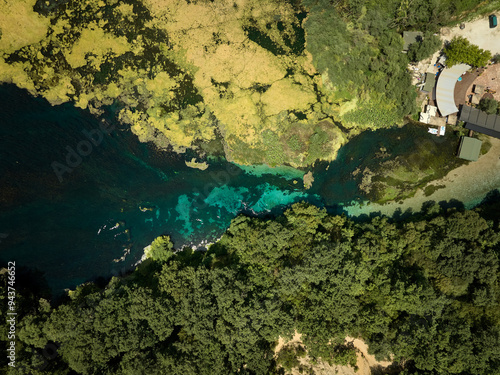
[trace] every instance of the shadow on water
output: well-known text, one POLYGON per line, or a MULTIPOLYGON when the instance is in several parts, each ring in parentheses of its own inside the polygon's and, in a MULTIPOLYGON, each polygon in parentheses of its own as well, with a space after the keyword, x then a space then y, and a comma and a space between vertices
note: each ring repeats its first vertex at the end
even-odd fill
MULTIPOLYGON (((209 160, 209 168, 203 171, 187 167, 185 161, 196 155, 189 153, 182 155, 158 150, 150 144, 140 143, 128 128, 115 122, 112 107, 103 116, 107 123, 115 126, 109 134, 95 135, 103 122, 69 104, 52 107, 43 99, 31 97, 28 93, 11 85, 0 85, 0 192, 0 261, 5 262, 13 260, 24 266, 43 270, 51 288, 56 293, 89 280, 123 274, 141 259, 144 249, 156 236, 170 234, 176 248, 215 240, 223 234, 232 219, 240 213, 262 217, 274 217, 295 202, 306 201, 327 209, 330 214, 343 214, 345 206, 364 199, 357 187, 361 177, 359 170, 386 159, 377 154, 384 147, 388 154, 399 154, 414 146, 416 137, 411 135, 422 132, 414 126, 361 133, 340 150, 337 160, 331 163, 317 163, 313 169, 315 182, 310 190, 304 190, 300 180, 295 184, 280 175, 272 174, 256 175, 248 173, 222 159, 217 161, 209 160), (59 162, 60 178, 54 170, 54 162, 59 162), (402 140, 401 133, 410 134, 402 140)), ((402 220, 412 213, 406 211, 395 214, 402 220)), ((445 205, 459 207, 457 201, 445 205)), ((368 216, 356 220, 368 220, 368 216)))
POLYGON ((209 161, 210 167, 204 171, 187 167, 185 161, 195 155, 182 155, 158 150, 150 144, 143 144, 126 128, 116 123, 111 110, 104 114, 107 123, 115 125, 113 130, 100 136, 95 131, 101 127, 101 121, 69 104, 52 107, 43 99, 31 97, 28 93, 9 85, 1 85, 0 90, 0 108, 2 115, 0 134, 0 260, 4 262, 15 260, 28 267, 37 267, 45 272, 52 290, 59 291, 99 277, 126 273, 142 257, 142 249, 158 235, 169 234, 177 248, 220 237, 235 216, 242 212, 254 215, 277 215, 292 203, 302 200, 321 205, 321 199, 306 192, 302 187, 276 175, 254 176, 225 161, 209 161), (54 162, 58 163, 56 174, 54 168, 54 162))

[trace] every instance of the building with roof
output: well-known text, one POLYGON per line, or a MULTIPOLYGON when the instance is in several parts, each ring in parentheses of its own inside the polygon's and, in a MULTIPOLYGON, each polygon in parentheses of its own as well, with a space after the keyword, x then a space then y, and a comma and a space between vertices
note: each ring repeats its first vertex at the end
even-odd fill
POLYGON ((444 117, 459 111, 455 104, 454 91, 456 83, 463 73, 472 68, 468 65, 464 64, 459 64, 449 68, 443 69, 437 80, 436 91, 436 101, 440 114, 444 117))
POLYGON ((425 83, 422 89, 422 91, 429 93, 433 91, 436 81, 436 77, 434 73, 425 72, 425 83))
POLYGON ((480 101, 481 97, 481 96, 475 93, 474 93, 472 94, 471 94, 470 98, 471 98, 470 102, 475 105, 478 105, 480 101))
POLYGON ((473 108, 469 106, 464 105, 462 107, 459 120, 465 122, 465 128, 479 132, 490 136, 495 137, 500 139, 500 116, 493 114, 489 115, 485 112, 478 110, 480 109, 473 108))
POLYGON ((419 116, 419 121, 423 123, 428 124, 430 123, 430 117, 431 117, 429 113, 425 112, 421 112, 419 116))
POLYGON ((478 95, 483 95, 485 90, 484 86, 480 85, 476 85, 478 84, 474 85, 474 87, 473 92, 478 95))
POLYGON ((479 157, 481 149, 482 141, 478 140, 478 139, 465 136, 462 136, 458 153, 458 157, 466 160, 473 161, 477 161, 479 157))
POLYGON ((432 117, 436 117, 437 113, 437 107, 430 105, 426 105, 426 109, 425 112, 421 112, 420 114, 419 121, 427 124, 431 123, 431 119, 432 117))
POLYGON ((410 45, 410 44, 421 41, 423 37, 423 33, 422 32, 408 31, 404 31, 403 34, 403 38, 404 42, 403 51, 407 52, 410 45))

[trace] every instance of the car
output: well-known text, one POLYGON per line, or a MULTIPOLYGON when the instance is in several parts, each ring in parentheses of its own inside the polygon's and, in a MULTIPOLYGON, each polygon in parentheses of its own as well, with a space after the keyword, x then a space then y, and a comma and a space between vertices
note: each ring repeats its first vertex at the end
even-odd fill
POLYGON ((496 15, 491 15, 490 14, 489 19, 490 28, 495 28, 497 25, 497 19, 496 15))

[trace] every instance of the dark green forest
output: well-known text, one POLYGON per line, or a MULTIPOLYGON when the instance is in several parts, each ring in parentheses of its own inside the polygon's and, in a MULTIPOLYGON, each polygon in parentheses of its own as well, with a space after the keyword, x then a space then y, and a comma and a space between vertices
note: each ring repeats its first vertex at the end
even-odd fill
MULTIPOLYGON (((18 365, 10 374, 273 374, 285 373, 279 364, 294 365, 293 351, 283 352, 276 359, 273 352, 279 336, 291 338, 295 331, 302 333, 303 348, 313 359, 340 364, 352 363, 354 349, 343 342, 346 336, 363 338, 379 359, 393 356, 393 369, 402 374, 500 374, 500 290, 499 277, 500 231, 500 199, 498 195, 477 209, 444 208, 434 203, 427 204, 423 211, 395 221, 379 216, 356 221, 340 216, 331 216, 323 209, 302 203, 295 204, 280 217, 270 219, 241 216, 234 219, 225 235, 205 252, 186 249, 173 254, 168 236, 155 240, 154 256, 139 265, 134 272, 121 278, 113 277, 110 281, 83 284, 63 299, 48 301, 41 288, 36 292, 21 291, 18 330, 18 365)), ((4 273, 1 296, 5 296, 6 278, 4 273)))

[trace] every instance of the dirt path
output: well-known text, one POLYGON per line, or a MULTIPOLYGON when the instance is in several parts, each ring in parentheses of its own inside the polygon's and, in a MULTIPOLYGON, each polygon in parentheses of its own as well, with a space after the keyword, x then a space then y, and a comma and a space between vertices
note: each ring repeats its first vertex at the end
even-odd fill
POLYGON ((445 187, 438 190, 428 197, 424 195, 423 190, 418 190, 414 197, 406 199, 402 203, 392 202, 383 205, 375 204, 360 207, 359 205, 351 206, 345 208, 349 215, 356 216, 377 212, 391 217, 398 209, 405 212, 409 209, 415 212, 420 211, 424 202, 429 201, 442 202, 440 201, 458 200, 464 203, 467 208, 470 208, 481 202, 488 192, 496 189, 500 189, 500 139, 489 137, 492 146, 488 153, 480 157, 478 161, 470 163, 453 170, 442 179, 431 182, 429 185, 444 185, 445 187))
MULTIPOLYGON (((489 28, 488 16, 484 16, 471 22, 465 23, 465 27, 462 31, 458 26, 451 28, 443 28, 440 33, 442 41, 450 41, 456 36, 461 36, 467 39, 472 43, 479 46, 480 48, 491 51, 492 55, 500 53, 500 27, 493 28, 489 28)), ((498 18, 500 14, 496 14, 498 18)))
MULTIPOLYGON (((316 375, 370 375, 373 373, 372 369, 385 368, 391 365, 393 362, 385 361, 377 361, 374 355, 368 354, 368 345, 363 341, 359 339, 355 339, 350 337, 346 337, 346 342, 352 342, 357 351, 357 370, 349 366, 330 365, 320 359, 317 363, 312 364, 309 356, 300 359, 301 364, 305 365, 306 368, 313 368, 316 375)), ((301 334, 296 332, 294 336, 289 342, 280 337, 278 344, 275 349, 275 353, 278 353, 286 345, 302 345, 301 334)), ((296 368, 291 371, 291 375, 300 375, 300 371, 296 368)))

